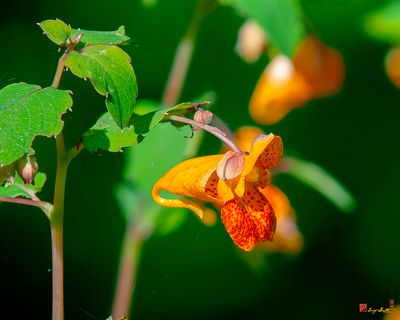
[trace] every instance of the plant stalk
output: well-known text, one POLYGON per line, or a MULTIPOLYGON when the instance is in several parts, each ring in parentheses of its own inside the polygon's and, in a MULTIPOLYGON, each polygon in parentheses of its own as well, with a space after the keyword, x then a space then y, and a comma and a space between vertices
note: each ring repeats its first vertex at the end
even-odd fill
POLYGON ((53 208, 50 216, 52 243, 52 269, 53 291, 53 303, 52 320, 64 320, 64 277, 63 254, 63 229, 64 207, 65 186, 68 166, 69 163, 64 143, 63 134, 61 133, 56 137, 57 157, 57 166, 53 208))
MULTIPOLYGON (((64 144, 63 132, 56 136, 57 164, 54 195, 53 208, 50 215, 52 250, 52 320, 64 320, 64 272, 63 249, 63 230, 64 208, 65 186, 69 162, 72 157, 69 157, 64 144)), ((59 59, 55 75, 53 80, 52 87, 58 88, 65 65, 66 60, 70 52, 77 43, 77 42, 66 49, 63 55, 59 59)))
MULTIPOLYGON (((51 204, 47 202, 38 200, 33 200, 21 198, 7 197, 0 196, 0 202, 4 202, 20 204, 39 207, 48 217, 52 208, 51 204)), ((36 199, 38 199, 37 196, 36 199)))
POLYGON ((119 268, 117 284, 114 299, 112 313, 113 319, 119 319, 129 314, 133 294, 136 280, 137 269, 140 257, 142 245, 145 237, 143 233, 137 228, 135 223, 130 223, 125 233, 123 242, 121 260, 119 268))
POLYGON ((211 6, 209 0, 199 0, 196 7, 195 12, 189 25, 184 35, 180 41, 177 47, 173 62, 163 94, 162 101, 166 107, 170 107, 176 104, 181 94, 192 58, 196 38, 200 23, 204 16, 209 11, 211 6))

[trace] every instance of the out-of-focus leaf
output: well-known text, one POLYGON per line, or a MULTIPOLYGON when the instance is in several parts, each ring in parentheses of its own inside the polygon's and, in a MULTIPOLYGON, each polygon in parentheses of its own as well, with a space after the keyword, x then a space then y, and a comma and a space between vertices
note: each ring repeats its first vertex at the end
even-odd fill
POLYGON ((238 12, 256 21, 266 32, 269 36, 271 43, 277 47, 282 53, 290 57, 305 34, 304 27, 301 18, 301 10, 298 1, 292 0, 226 0, 222 3, 227 3, 234 7, 238 12))
POLYGON ((122 129, 117 125, 109 112, 108 112, 101 116, 98 120, 94 126, 86 132, 83 136, 83 143, 88 150, 95 153, 98 149, 113 152, 121 151, 122 148, 126 147, 131 146, 141 141, 142 137, 137 135, 133 126, 126 127, 122 129))
POLYGON ((177 208, 161 208, 156 224, 155 234, 161 236, 165 236, 172 233, 176 231, 183 225, 190 213, 183 209, 177 208))
POLYGON ((294 157, 286 157, 284 161, 285 173, 289 174, 311 187, 327 198, 330 201, 339 209, 344 212, 350 212, 355 208, 356 204, 355 198, 352 195, 343 185, 324 169, 317 165, 294 157))
POLYGON ((244 251, 237 248, 235 248, 239 258, 248 265, 248 266, 255 275, 260 276, 267 270, 268 266, 268 252, 260 250, 254 250, 250 252, 244 252, 244 251))
POLYGON ((179 129, 168 123, 161 123, 147 134, 145 140, 141 143, 127 150, 126 155, 126 163, 124 171, 124 176, 126 180, 131 181, 144 193, 150 193, 153 185, 164 173, 183 159, 185 150, 189 139, 184 137, 190 136, 190 130, 187 126, 179 129))
POLYGON ((0 188, 0 196, 7 197, 23 197, 31 199, 31 193, 35 194, 41 191, 45 183, 46 179, 46 174, 39 172, 35 177, 34 184, 30 184, 27 188, 21 178, 17 175, 15 176, 15 180, 14 184, 9 184, 0 188))
POLYGON ((142 0, 142 3, 144 7, 152 7, 156 5, 158 1, 159 0, 142 0))
POLYGON ((131 39, 125 34, 125 26, 120 26, 117 30, 113 31, 96 31, 80 29, 72 29, 71 35, 70 37, 72 38, 76 36, 80 33, 82 33, 82 37, 80 42, 87 45, 100 44, 107 44, 112 45, 110 44, 118 45, 126 42, 131 39))
POLYGON ((53 136, 59 134, 63 126, 63 122, 60 117, 66 110, 72 106, 72 100, 69 91, 56 89, 51 87, 43 88, 39 86, 25 83, 15 83, 7 86, 0 91, 0 164, 9 164, 22 157, 25 153, 32 154, 31 145, 36 135, 53 136))
POLYGON ((80 51, 72 51, 66 61, 66 65, 78 77, 90 79, 97 92, 102 95, 106 96, 106 105, 108 110, 119 127, 125 127, 129 125, 132 115, 138 92, 135 74, 131 62, 130 56, 117 46, 111 45, 98 44, 85 47, 80 51))
POLYGON ((400 41, 400 1, 398 0, 389 2, 380 8, 367 15, 364 25, 367 32, 369 34, 373 37, 381 41, 398 44, 400 41))
POLYGON ((68 39, 70 38, 72 30, 71 27, 62 21, 58 19, 54 20, 45 20, 39 23, 38 24, 42 30, 43 30, 45 35, 52 41, 58 45, 61 46, 65 45, 68 39))

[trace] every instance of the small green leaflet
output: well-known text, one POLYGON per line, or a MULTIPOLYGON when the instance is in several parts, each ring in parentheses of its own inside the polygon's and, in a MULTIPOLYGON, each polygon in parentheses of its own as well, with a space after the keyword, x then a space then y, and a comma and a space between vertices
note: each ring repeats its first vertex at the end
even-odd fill
POLYGON ((130 146, 140 142, 140 136, 138 142, 138 134, 136 134, 133 126, 122 128, 124 129, 119 128, 109 113, 108 112, 101 116, 98 120, 94 126, 86 132, 83 136, 83 143, 88 150, 95 153, 99 149, 114 152, 121 151, 122 148, 130 146))
POLYGON ((82 37, 80 42, 87 45, 100 44, 111 44, 118 45, 126 42, 131 39, 125 35, 125 26, 120 26, 117 30, 113 31, 95 31, 80 29, 72 29, 71 38, 73 38, 82 32, 82 37))
POLYGON ((290 57, 294 52, 305 33, 304 26, 301 19, 301 9, 297 1, 293 0, 223 0, 225 1, 220 0, 221 2, 230 4, 233 7, 240 13, 241 13, 257 22, 266 32, 269 36, 271 43, 277 47, 282 53, 290 57))
POLYGON ((124 26, 120 26, 117 30, 113 31, 95 31, 80 29, 73 29, 68 25, 62 21, 58 19, 54 20, 50 19, 51 20, 46 20, 37 24, 43 29, 44 33, 49 39, 55 43, 60 46, 66 46, 68 39, 74 38, 76 36, 80 33, 82 33, 82 37, 80 42, 87 45, 96 44, 114 44, 116 45, 124 43, 131 39, 125 34, 125 30, 124 26))
POLYGON ((45 183, 46 179, 46 175, 44 173, 38 172, 34 180, 34 185, 30 184, 27 188, 21 178, 17 174, 15 177, 15 184, 9 184, 6 186, 0 187, 0 196, 7 197, 23 197, 31 199, 31 194, 35 194, 41 191, 45 183))
POLYGON ((106 105, 115 122, 122 128, 128 126, 132 116, 138 90, 134 71, 132 67, 130 56, 117 46, 98 44, 85 47, 79 52, 75 51, 70 52, 65 64, 76 76, 90 79, 97 92, 102 95, 106 96, 106 105))
POLYGON ((0 164, 9 164, 15 161, 21 157, 26 153, 32 153, 31 146, 35 136, 39 135, 48 136, 48 137, 58 135, 62 129, 63 123, 61 116, 66 110, 72 106, 72 101, 69 90, 59 90, 51 87, 43 88, 37 85, 22 83, 13 83, 0 90, 0 164))
POLYGON ((68 39, 70 38, 72 30, 70 26, 66 24, 62 21, 58 19, 54 20, 46 20, 39 23, 38 24, 41 28, 46 36, 52 41, 58 45, 61 46, 65 45, 68 39))

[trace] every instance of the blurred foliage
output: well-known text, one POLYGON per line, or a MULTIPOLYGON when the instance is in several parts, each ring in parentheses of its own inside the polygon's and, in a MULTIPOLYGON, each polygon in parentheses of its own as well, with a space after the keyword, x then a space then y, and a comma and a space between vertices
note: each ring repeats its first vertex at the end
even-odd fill
MULTIPOLYGON (((306 108, 294 111, 279 123, 262 129, 281 135, 287 151, 319 164, 344 183, 356 195, 357 207, 353 215, 339 215, 335 207, 299 182, 281 174, 273 182, 284 189, 297 213, 299 227, 304 237, 304 250, 297 256, 274 254, 253 259, 254 265, 265 267, 256 274, 241 260, 219 221, 215 227, 206 228, 187 212, 182 227, 174 233, 153 236, 144 246, 132 308, 136 319, 228 319, 234 317, 284 319, 303 317, 310 319, 365 319, 358 312, 358 304, 364 302, 377 306, 386 306, 389 298, 400 301, 399 255, 397 233, 400 222, 397 181, 400 177, 398 162, 400 158, 399 146, 400 92, 386 79, 382 62, 389 45, 377 42, 365 32, 365 19, 373 11, 389 1, 373 0, 301 0, 300 4, 308 25, 322 40, 342 53, 346 62, 347 74, 344 87, 338 95, 309 103, 306 108)), ((88 29, 112 30, 123 23, 134 44, 124 47, 131 55, 140 90, 140 98, 159 102, 177 44, 188 24, 196 1, 160 0, 150 7, 143 6, 141 1, 82 1, 73 0, 66 2, 43 0, 37 2, 17 0, 2 7, 0 35, 6 42, 2 49, 0 63, 0 88, 20 80, 45 86, 50 84, 59 55, 33 24, 54 17, 88 29)), ((66 194, 65 245, 66 319, 104 319, 109 317, 118 264, 120 246, 126 222, 114 196, 115 187, 125 178, 124 161, 132 156, 118 153, 97 155, 82 152, 71 165, 66 194)), ((0 279, 2 316, 49 319, 51 310, 50 238, 48 222, 38 209, 5 204, 0 207, 0 279)), ((229 7, 221 6, 203 20, 200 29, 193 59, 181 100, 188 101, 210 89, 219 95, 214 111, 233 129, 253 123, 248 113, 248 102, 258 78, 268 59, 264 57, 252 65, 245 64, 234 51, 238 29, 245 19, 229 7)), ((67 72, 62 79, 61 88, 72 88, 77 103, 73 112, 64 115, 66 142, 71 145, 105 112, 104 99, 94 93, 88 83, 77 81, 67 72)), ((54 141, 39 138, 33 143, 42 172, 54 172, 55 158, 54 141)), ((142 176, 144 185, 166 169, 164 159, 172 153, 155 149, 152 164, 142 176)), ((201 155, 218 152, 220 147, 215 138, 206 135, 200 150, 201 155)), ((54 177, 48 173, 48 182, 41 194, 42 198, 50 198, 54 177)), ((167 124, 161 124, 183 139, 186 134, 167 124)), ((136 147, 150 145, 151 133, 136 147)), ((167 218, 171 210, 163 210, 159 217, 167 218)))

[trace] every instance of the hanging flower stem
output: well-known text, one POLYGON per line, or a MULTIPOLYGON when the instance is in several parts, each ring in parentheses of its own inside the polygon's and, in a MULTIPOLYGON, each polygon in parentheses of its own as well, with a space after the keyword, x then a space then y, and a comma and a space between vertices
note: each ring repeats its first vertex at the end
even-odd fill
POLYGON ((212 134, 217 137, 235 152, 241 154, 243 153, 240 149, 233 141, 228 138, 226 134, 216 127, 194 121, 194 120, 180 116, 174 115, 172 115, 168 117, 168 119, 174 121, 184 123, 191 125, 193 128, 198 129, 196 128, 201 129, 206 131, 212 134))

